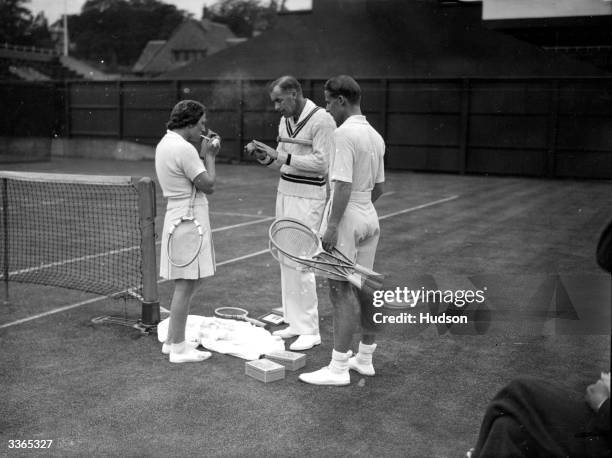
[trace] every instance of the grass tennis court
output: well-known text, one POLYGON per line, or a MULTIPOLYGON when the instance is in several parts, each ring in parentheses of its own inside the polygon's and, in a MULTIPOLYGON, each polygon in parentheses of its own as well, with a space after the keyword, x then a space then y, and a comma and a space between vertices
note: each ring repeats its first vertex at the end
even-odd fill
MULTIPOLYGON (((162 354, 156 336, 144 336, 129 327, 92 324, 91 318, 105 314, 139 316, 139 305, 60 288, 10 283, 10 301, 0 312, 1 368, 0 454, 29 455, 31 451, 8 449, 8 440, 54 440, 46 456, 348 456, 461 457, 475 442, 486 403, 504 384, 519 375, 544 377, 580 391, 610 365, 610 277, 595 264, 595 245, 612 207, 612 184, 608 181, 583 181, 387 172, 386 194, 377 203, 382 233, 375 269, 387 274, 386 287, 461 289, 486 287, 486 303, 470 326, 396 324, 384 327, 374 361, 378 375, 368 379, 351 372, 350 387, 317 387, 298 382, 298 372, 288 372, 284 380, 266 384, 244 375, 244 360, 216 353, 202 364, 171 365, 162 354), (181 390, 172 389, 180 380, 181 390)), ((209 316, 219 306, 244 306, 254 318, 280 305, 279 269, 268 252, 267 229, 273 218, 277 174, 255 165, 218 165, 218 185, 209 202, 218 269, 194 300, 191 313, 209 316)), ((69 159, 37 164, 15 164, 4 169, 52 172, 154 176, 153 163, 69 159)), ((331 350, 331 308, 324 280, 318 280, 322 345, 307 351, 307 371, 327 364, 331 350)), ((161 305, 167 308, 172 292, 171 282, 159 283, 161 305)), ((158 196, 158 232, 163 218, 164 201, 158 196)))

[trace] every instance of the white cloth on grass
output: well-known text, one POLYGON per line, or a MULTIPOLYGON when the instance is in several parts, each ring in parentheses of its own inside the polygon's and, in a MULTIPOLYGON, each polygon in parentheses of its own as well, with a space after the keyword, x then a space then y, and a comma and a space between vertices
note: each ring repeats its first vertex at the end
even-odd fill
MULTIPOLYGON (((247 360, 257 359, 261 356, 274 351, 286 350, 282 339, 272 335, 269 331, 246 322, 220 318, 195 315, 188 315, 185 333, 185 341, 198 342, 209 350, 238 357, 247 360)), ((167 338, 169 317, 159 323, 157 327, 158 340, 163 343, 167 338)))

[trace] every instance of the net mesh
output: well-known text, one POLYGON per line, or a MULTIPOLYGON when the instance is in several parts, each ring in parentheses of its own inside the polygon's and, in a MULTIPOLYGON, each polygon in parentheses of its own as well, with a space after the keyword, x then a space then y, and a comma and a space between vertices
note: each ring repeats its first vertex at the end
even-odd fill
POLYGON ((3 280, 32 283, 76 289, 107 296, 142 299, 142 270, 141 239, 138 192, 134 184, 96 184, 18 179, 2 178, 0 206, 0 265, 3 280))

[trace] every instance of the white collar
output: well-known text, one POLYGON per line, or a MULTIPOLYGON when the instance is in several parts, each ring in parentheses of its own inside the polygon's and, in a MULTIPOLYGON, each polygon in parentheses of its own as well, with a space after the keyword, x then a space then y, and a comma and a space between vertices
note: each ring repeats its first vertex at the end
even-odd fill
POLYGON ((288 118, 292 123, 297 124, 315 108, 317 106, 310 99, 306 98, 305 99, 305 104, 299 117, 297 121, 294 121, 293 115, 288 118))

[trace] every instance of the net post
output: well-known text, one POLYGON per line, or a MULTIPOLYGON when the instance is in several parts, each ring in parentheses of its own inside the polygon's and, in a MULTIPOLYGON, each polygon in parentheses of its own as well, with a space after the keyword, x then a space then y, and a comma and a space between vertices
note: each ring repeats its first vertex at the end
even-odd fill
POLYGON ((147 177, 142 177, 136 184, 139 196, 139 211, 141 231, 142 272, 143 276, 142 303, 142 324, 146 326, 155 326, 160 320, 160 309, 157 285, 156 250, 155 243, 155 219, 156 215, 155 184, 151 178, 147 177))
POLYGON ((4 236, 2 241, 3 245, 3 252, 4 262, 2 267, 3 269, 4 289, 5 295, 5 302, 9 302, 9 246, 8 206, 8 178, 2 178, 2 214, 3 232, 4 236))

